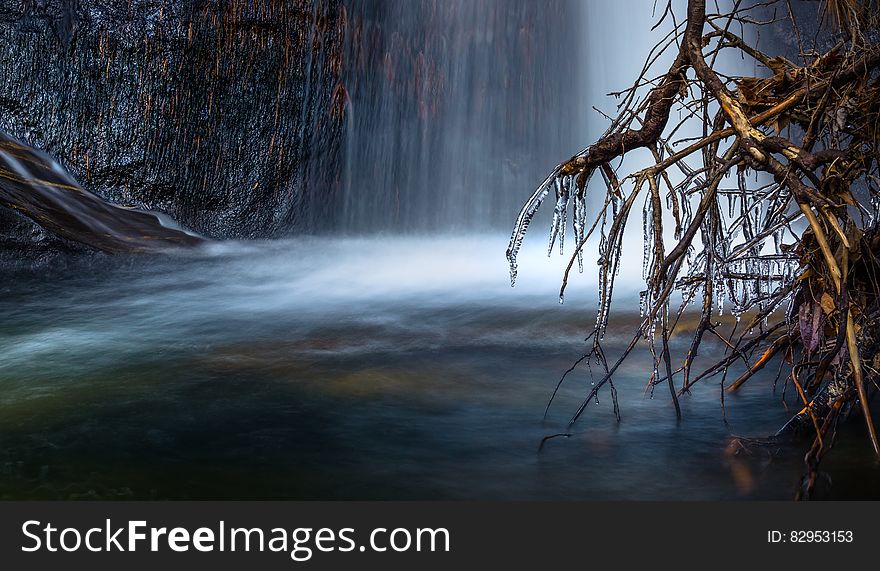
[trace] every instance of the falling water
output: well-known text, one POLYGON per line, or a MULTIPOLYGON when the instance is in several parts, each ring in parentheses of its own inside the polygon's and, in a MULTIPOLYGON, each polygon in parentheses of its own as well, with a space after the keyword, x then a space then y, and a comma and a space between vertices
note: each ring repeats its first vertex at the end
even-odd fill
POLYGON ((587 68, 580 45, 582 3, 572 0, 531 1, 527 0, 394 0, 387 2, 352 0, 348 4, 346 83, 350 99, 343 226, 349 232, 379 231, 412 232, 501 229, 508 226, 525 192, 561 157, 572 155, 582 134, 576 118, 585 101, 582 87, 587 68))

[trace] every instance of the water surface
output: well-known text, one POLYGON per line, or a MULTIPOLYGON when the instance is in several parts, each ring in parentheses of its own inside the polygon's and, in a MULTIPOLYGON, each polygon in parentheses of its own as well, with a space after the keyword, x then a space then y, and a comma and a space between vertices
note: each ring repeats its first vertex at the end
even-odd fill
MULTIPOLYGON (((731 435, 758 437, 772 433, 791 415, 771 389, 775 370, 762 373, 721 408, 718 381, 709 381, 682 400, 684 419, 677 424, 665 386, 652 397, 644 390, 651 363, 644 350, 625 364, 616 377, 623 421, 617 423, 606 391, 565 438, 554 438, 537 452, 543 436, 567 431, 566 422, 591 381, 586 369, 572 377, 546 420, 542 418, 545 403, 561 373, 582 353, 584 335, 594 319, 594 283, 586 277, 575 279, 563 306, 556 303, 559 275, 566 258, 545 259, 539 248, 525 252, 517 288, 508 287, 503 234, 454 238, 301 239, 270 242, 214 244, 196 252, 172 256, 57 258, 50 267, 8 269, 0 282, 0 495, 9 498, 51 498, 640 499, 791 498, 801 473, 802 446, 763 448, 731 460, 724 452, 731 435)), ((880 474, 856 425, 825 463, 833 484, 822 497, 867 497, 880 474)), ((636 301, 623 287, 618 316, 605 343, 610 356, 615 355, 634 325, 636 301)), ((637 283, 637 276, 623 276, 623 286, 637 283)))

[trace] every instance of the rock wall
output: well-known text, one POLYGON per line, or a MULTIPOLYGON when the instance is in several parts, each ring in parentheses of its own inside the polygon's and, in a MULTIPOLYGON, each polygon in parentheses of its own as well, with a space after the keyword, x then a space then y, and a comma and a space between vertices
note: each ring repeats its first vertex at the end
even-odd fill
MULTIPOLYGON (((0 129, 54 155, 88 189, 114 202, 164 211, 192 229, 216 238, 273 236, 297 229, 310 231, 329 221, 324 209, 331 209, 337 177, 342 116, 337 103, 341 58, 341 12, 337 0, 3 0, 0 4, 0 129)), ((0 217, 5 233, 31 234, 34 230, 7 212, 0 217)))

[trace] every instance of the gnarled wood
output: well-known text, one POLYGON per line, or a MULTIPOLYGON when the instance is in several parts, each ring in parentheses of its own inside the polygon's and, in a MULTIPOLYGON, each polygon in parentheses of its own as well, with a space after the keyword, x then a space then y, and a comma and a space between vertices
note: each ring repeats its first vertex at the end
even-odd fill
MULTIPOLYGON (((599 309, 592 344, 580 362, 597 355, 605 363, 600 341, 607 325, 623 234, 633 205, 648 188, 644 221, 645 289, 642 293, 642 319, 633 340, 582 401, 572 420, 576 420, 642 338, 647 341, 655 361, 649 384, 670 383, 681 373, 682 389, 672 394, 674 402, 700 380, 727 373, 740 361, 748 368, 725 391, 732 392, 781 354, 804 406, 791 426, 808 419, 817 436, 807 459, 806 494, 811 493, 819 460, 827 451, 839 413, 860 410, 873 451, 880 457, 880 441, 869 402, 880 365, 880 135, 880 34, 880 14, 871 0, 849 0, 829 41, 806 48, 799 37, 799 60, 760 52, 728 29, 735 25, 764 26, 752 8, 773 9, 776 0, 750 7, 737 2, 727 14, 708 13, 706 0, 688 0, 686 26, 676 25, 673 39, 656 48, 678 47, 674 63, 660 78, 650 78, 647 65, 619 105, 619 114, 603 137, 561 165, 538 187, 519 215, 507 253, 515 277, 517 249, 543 197, 576 179, 580 192, 573 197, 577 246, 563 278, 563 288, 593 229, 599 227, 599 309), (700 318, 682 365, 670 363, 669 338, 685 329, 678 320, 700 292, 703 300, 700 318), (717 54, 731 49, 751 56, 765 70, 750 77, 729 77, 715 66, 717 54), (584 214, 585 183, 597 168, 604 176, 606 201, 591 223, 584 214), (619 173, 607 163, 643 146, 651 149, 655 163, 635 172, 619 173), (692 379, 691 370, 707 332, 726 345, 723 356, 706 354, 708 366, 692 379), (727 302, 736 316, 749 319, 724 335, 711 316, 727 302), (808 350, 799 335, 798 321, 821 311, 823 327, 814 326, 808 350), (664 193, 674 226, 673 240, 663 232, 664 193), (696 138, 682 135, 690 120, 702 129, 696 138), (676 312, 671 295, 677 290, 685 300, 676 312), (654 86, 643 101, 638 97, 640 88, 654 86), (670 119, 678 105, 678 124, 670 119)), ((557 214, 552 224, 555 233, 567 218, 557 214)), ((557 204, 564 203, 567 195, 557 193, 557 204)), ((673 10, 669 1, 661 20, 673 10)))

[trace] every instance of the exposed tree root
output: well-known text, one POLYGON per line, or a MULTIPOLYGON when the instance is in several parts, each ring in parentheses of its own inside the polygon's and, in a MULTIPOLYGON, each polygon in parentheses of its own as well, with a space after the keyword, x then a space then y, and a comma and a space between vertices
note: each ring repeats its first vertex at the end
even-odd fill
MULTIPOLYGON (((516 256, 533 215, 551 190, 557 195, 550 243, 563 229, 566 209, 572 208, 576 248, 563 278, 562 295, 576 260, 581 271, 584 249, 593 232, 599 232, 599 314, 587 357, 597 356, 606 371, 574 413, 574 423, 639 342, 646 341, 655 360, 651 384, 667 383, 679 414, 678 398, 688 393, 697 382, 720 375, 728 393, 737 391, 767 365, 778 359, 803 408, 777 435, 808 427, 816 435, 805 460, 807 471, 799 497, 811 497, 821 460, 830 447, 837 424, 852 410, 859 410, 871 448, 880 458, 880 443, 869 403, 880 367, 876 359, 880 345, 880 71, 880 8, 875 0, 823 0, 819 18, 832 14, 835 28, 824 27, 832 49, 800 44, 799 63, 761 52, 744 35, 747 30, 787 17, 795 30, 791 6, 784 0, 735 5, 729 13, 708 13, 705 0, 688 0, 686 20, 649 55, 649 63, 663 50, 676 50, 672 65, 658 78, 649 80, 647 64, 633 87, 620 93, 619 115, 599 140, 556 168, 531 197, 520 214, 508 248, 512 280, 517 275, 516 256), (645 273, 641 322, 633 338, 611 367, 606 364, 600 341, 607 326, 624 232, 637 199, 644 199, 645 273), (685 310, 699 299, 700 317, 682 364, 673 363, 669 343, 685 310), (728 77, 716 66, 716 55, 725 50, 741 52, 761 68, 754 77, 728 77), (593 173, 602 173, 604 205, 592 223, 586 219, 586 198, 593 173), (630 174, 616 172, 617 160, 642 147, 651 151, 654 163, 630 174), (708 333, 726 346, 723 357, 697 357, 708 333), (724 335, 716 317, 725 306, 736 316, 737 325, 724 335), (743 363, 746 369, 727 385, 727 372, 743 363), (685 303, 673 308, 672 293, 680 293, 685 303), (653 86, 644 97, 641 86, 653 86)), ((660 20, 673 12, 669 1, 660 20)))

